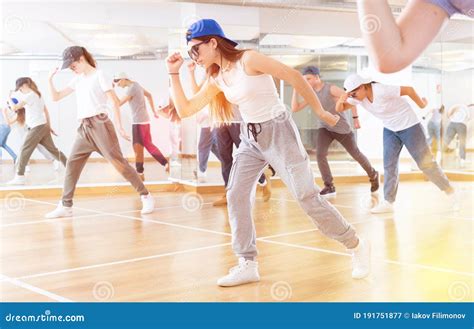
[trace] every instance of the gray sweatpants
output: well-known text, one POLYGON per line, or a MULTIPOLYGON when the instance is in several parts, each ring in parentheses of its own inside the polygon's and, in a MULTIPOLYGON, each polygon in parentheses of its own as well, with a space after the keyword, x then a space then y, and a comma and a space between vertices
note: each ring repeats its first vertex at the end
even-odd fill
POLYGON ((145 195, 149 193, 137 173, 129 164, 122 154, 118 140, 113 124, 106 116, 101 115, 89 118, 83 120, 77 131, 78 133, 74 142, 71 153, 66 164, 66 169, 62 200, 63 205, 69 207, 73 205, 73 198, 77 182, 84 167, 88 159, 92 152, 97 152, 110 162, 123 177, 130 182, 140 195, 145 195))
POLYGON ((355 231, 342 216, 335 207, 319 195, 319 188, 315 184, 308 156, 303 146, 295 124, 290 116, 286 115, 263 123, 262 124, 241 124, 241 136, 242 141, 233 162, 227 192, 229 218, 232 234, 232 244, 235 254, 239 257, 250 259, 257 255, 255 227, 252 218, 252 208, 255 198, 255 186, 259 177, 268 163, 272 166, 287 186, 301 207, 323 234, 340 242, 348 248, 354 248, 359 242, 355 231))
POLYGON ((40 145, 44 146, 47 151, 57 160, 62 162, 64 166, 67 160, 64 154, 56 147, 52 138, 51 133, 50 126, 47 124, 43 124, 32 128, 28 128, 28 130, 24 141, 21 150, 17 168, 17 175, 24 175, 26 166, 27 166, 31 156, 37 146, 40 145))

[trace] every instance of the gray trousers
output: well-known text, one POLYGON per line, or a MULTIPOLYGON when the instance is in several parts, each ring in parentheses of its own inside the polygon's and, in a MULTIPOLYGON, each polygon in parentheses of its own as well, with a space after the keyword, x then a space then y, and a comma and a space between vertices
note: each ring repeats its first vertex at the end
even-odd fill
POLYGON ((61 161, 65 166, 66 162, 66 157, 55 145, 51 135, 50 126, 47 124, 43 124, 32 128, 28 128, 27 134, 21 149, 17 170, 17 175, 24 175, 26 166, 28 163, 33 152, 38 145, 42 145, 56 160, 61 161))
POLYGON ((123 156, 113 124, 108 118, 101 115, 89 118, 83 120, 77 131, 78 133, 74 142, 71 153, 66 164, 66 169, 62 200, 63 205, 69 207, 73 205, 73 198, 77 182, 86 163, 92 152, 97 152, 110 162, 123 177, 130 182, 140 195, 145 195, 149 193, 138 175, 123 156))
POLYGON ((256 183, 267 164, 271 165, 289 189, 295 199, 321 232, 327 236, 340 242, 348 248, 353 248, 359 243, 355 231, 342 216, 335 207, 319 195, 319 188, 315 183, 308 156, 303 146, 296 126, 291 117, 284 116, 259 124, 241 124, 241 136, 242 141, 234 160, 227 189, 228 208, 230 224, 232 233, 232 244, 235 254, 239 257, 250 259, 257 255, 255 227, 252 218, 252 208, 255 198, 256 183))
POLYGON ((444 142, 445 148, 444 146, 445 151, 447 150, 449 145, 457 134, 459 137, 459 154, 461 159, 466 159, 466 144, 467 128, 466 124, 457 122, 450 122, 447 128, 444 142))
POLYGON ((327 158, 329 146, 336 139, 346 150, 350 154, 352 158, 358 162, 360 166, 364 169, 370 179, 374 177, 377 171, 372 167, 370 162, 366 156, 358 148, 354 133, 352 132, 345 134, 341 134, 330 131, 325 128, 320 128, 317 133, 316 148, 318 167, 320 171, 323 181, 326 186, 333 186, 333 178, 327 158))

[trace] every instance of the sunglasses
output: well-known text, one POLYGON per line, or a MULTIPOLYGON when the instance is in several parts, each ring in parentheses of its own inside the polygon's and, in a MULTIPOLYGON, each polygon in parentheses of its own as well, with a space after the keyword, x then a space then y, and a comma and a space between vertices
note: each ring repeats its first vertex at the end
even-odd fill
POLYGON ((188 51, 188 55, 189 55, 191 59, 195 61, 199 56, 199 49, 200 45, 208 43, 211 40, 206 40, 208 41, 203 41, 192 46, 188 51))
POLYGON ((118 83, 121 79, 114 79, 113 81, 114 83, 118 83))

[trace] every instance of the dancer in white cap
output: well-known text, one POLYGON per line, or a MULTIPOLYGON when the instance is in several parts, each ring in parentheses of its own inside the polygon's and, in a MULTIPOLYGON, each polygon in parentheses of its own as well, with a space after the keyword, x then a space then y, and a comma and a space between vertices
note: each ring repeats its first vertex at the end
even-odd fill
POLYGON ((384 126, 383 137, 384 183, 384 200, 372 209, 371 213, 382 213, 393 212, 399 181, 398 165, 401 151, 404 145, 410 154, 424 174, 449 197, 454 208, 458 209, 459 205, 453 188, 440 167, 434 160, 418 117, 404 96, 410 97, 421 109, 427 105, 427 99, 419 97, 415 90, 411 87, 386 85, 381 83, 377 83, 367 78, 354 74, 347 77, 344 83, 345 94, 341 96, 336 105, 336 111, 341 112, 349 109, 351 105, 359 105, 382 121, 384 126))

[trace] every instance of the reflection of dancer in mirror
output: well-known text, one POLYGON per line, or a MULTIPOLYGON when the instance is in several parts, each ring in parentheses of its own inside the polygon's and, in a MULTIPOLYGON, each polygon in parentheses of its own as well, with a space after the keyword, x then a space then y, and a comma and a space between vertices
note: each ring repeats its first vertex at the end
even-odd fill
POLYGON ((159 106, 159 110, 157 114, 162 117, 168 119, 169 127, 169 139, 171 148, 171 152, 169 158, 170 165, 176 167, 181 165, 179 158, 181 143, 181 120, 177 113, 176 109, 173 102, 170 97, 168 105, 164 106, 159 106))
POLYGON ((206 180, 209 157, 211 152, 219 159, 219 156, 217 147, 217 143, 215 135, 215 129, 212 128, 210 124, 208 109, 204 109, 204 110, 198 113, 196 119, 197 124, 200 126, 199 140, 198 143, 198 168, 193 171, 196 180, 203 182, 206 180))
MULTIPOLYGON (((53 166, 53 168, 55 171, 59 171, 60 167, 60 162, 55 159, 53 155, 48 152, 45 147, 40 144, 39 144, 36 149, 38 151, 42 154, 45 159, 51 161, 53 166)), ((59 135, 54 135, 57 136, 59 135)), ((28 169, 28 166, 27 167, 28 169)))
MULTIPOLYGON (((238 107, 238 106, 232 104, 233 112, 232 120, 225 124, 213 122, 212 124, 217 145, 218 158, 221 163, 221 172, 224 182, 225 187, 227 187, 233 162, 233 156, 234 144, 237 150, 241 142, 240 133, 242 119, 238 107)), ((262 186, 263 200, 265 202, 269 201, 271 197, 271 180, 266 178, 274 176, 274 169, 270 167, 259 178, 258 185, 262 186)), ((188 64, 188 68, 190 71, 191 81, 193 88, 193 92, 197 93, 200 89, 202 85, 198 85, 195 78, 194 70, 196 65, 193 61, 188 64)), ((227 197, 225 193, 221 198, 213 202, 213 206, 223 206, 227 205, 227 197)), ((206 110, 208 113, 208 107, 206 106, 206 110)), ((198 115, 203 112, 202 110, 198 115)))
POLYGON ((107 114, 107 100, 112 101, 116 121, 121 136, 129 141, 130 139, 123 129, 119 104, 119 100, 113 89, 112 80, 107 79, 103 71, 97 68, 97 64, 90 53, 83 47, 73 46, 65 49, 63 53, 63 62, 62 69, 70 68, 76 75, 64 89, 58 90, 54 87, 53 79, 58 69, 53 70, 49 78, 50 91, 53 100, 58 101, 75 92, 77 101, 77 115, 80 123, 67 165, 63 190, 62 199, 55 210, 45 215, 47 218, 68 217, 73 215, 72 209, 74 192, 81 173, 92 152, 97 152, 110 162, 121 175, 130 182, 141 197, 142 205, 141 214, 153 213, 154 207, 154 200, 135 171, 126 160, 122 154, 114 126, 107 114))
POLYGON ((449 197, 451 204, 456 211, 459 207, 458 200, 453 188, 440 167, 434 160, 427 143, 424 131, 419 119, 414 110, 403 96, 408 96, 421 108, 427 107, 427 100, 420 98, 412 87, 386 85, 374 82, 370 79, 362 77, 356 74, 352 74, 344 81, 344 87, 347 93, 341 96, 337 106, 337 111, 341 112, 350 109, 351 105, 359 105, 382 121, 384 127, 383 132, 384 189, 384 200, 372 209, 371 213, 386 213, 394 211, 393 205, 397 195, 399 180, 399 160, 401 151, 404 145, 419 168, 427 177, 433 183, 449 197))
MULTIPOLYGON (((25 109, 21 108, 15 111, 14 111, 9 107, 5 107, 3 114, 3 119, 8 120, 10 129, 11 132, 11 127, 15 124, 17 124, 18 128, 17 130, 22 138, 23 143, 28 132, 28 128, 25 124, 25 109)), ((42 145, 38 144, 35 149, 42 154, 46 160, 52 161, 54 171, 59 171, 60 167, 60 161, 56 160, 54 156, 42 145)), ((29 163, 25 167, 25 173, 29 173, 31 170, 29 163)), ((16 157, 13 161, 16 162, 16 157)), ((30 164, 31 157, 29 162, 30 164)))
POLYGON ((470 112, 470 108, 474 108, 474 103, 468 106, 460 104, 451 107, 448 112, 449 123, 447 127, 445 136, 444 141, 444 146, 443 148, 445 152, 449 152, 453 150, 449 148, 449 144, 458 136, 459 140, 459 149, 460 167, 463 168, 465 167, 466 157, 466 148, 467 128, 467 124, 471 118, 470 112))
POLYGON ((17 157, 16 153, 7 145, 8 138, 11 131, 11 127, 16 123, 23 124, 25 119, 24 114, 24 107, 15 112, 8 106, 2 109, 2 113, 0 117, 0 160, 2 160, 2 148, 6 150, 7 152, 12 158, 14 164, 16 163, 17 157), (21 111, 22 115, 17 114, 21 111))
POLYGON ((179 70, 184 61, 179 53, 172 54, 166 59, 171 82, 172 95, 179 115, 183 118, 191 116, 210 104, 211 118, 219 123, 232 121, 233 109, 230 102, 238 105, 244 122, 241 126, 241 143, 233 163, 227 188, 228 210, 232 234, 232 243, 234 252, 239 258, 239 264, 230 270, 228 274, 217 281, 219 286, 234 286, 259 281, 255 225, 252 218, 252 209, 255 199, 255 188, 259 177, 269 162, 289 188, 298 203, 322 233, 329 237, 338 241, 350 250, 353 257, 353 278, 361 278, 367 276, 370 270, 370 247, 367 241, 358 237, 354 229, 330 202, 319 196, 319 190, 315 183, 308 156, 304 148, 295 124, 278 95, 273 77, 286 81, 294 87, 308 102, 316 113, 331 125, 335 125, 339 117, 326 112, 322 107, 317 97, 300 73, 276 60, 253 50, 242 50, 235 48, 237 43, 227 38, 218 23, 210 18, 196 21, 188 30, 186 36, 190 57, 207 71, 206 80, 198 93, 188 99, 183 90, 179 75, 179 70))
POLYGON ((422 119, 428 119, 427 130, 428 135, 427 142, 430 147, 433 154, 437 155, 439 149, 441 144, 442 118, 444 111, 444 105, 440 105, 442 106, 438 108, 432 108, 422 119))
POLYGON ((169 163, 158 148, 153 144, 151 135, 150 124, 150 118, 146 106, 145 98, 147 99, 152 111, 157 119, 159 116, 158 111, 155 110, 152 94, 146 90, 137 82, 129 79, 126 73, 122 72, 114 75, 114 83, 121 88, 127 88, 126 95, 119 102, 120 106, 128 102, 132 113, 132 140, 135 157, 135 162, 137 173, 144 182, 144 148, 150 153, 155 160, 165 167, 165 171, 169 173, 169 163))
POLYGON ((39 91, 35 82, 30 77, 23 77, 16 80, 16 89, 13 97, 18 100, 17 104, 10 100, 10 107, 15 111, 24 108, 25 110, 25 124, 28 130, 24 141, 22 145, 14 179, 7 183, 11 185, 22 185, 26 183, 25 172, 26 167, 35 149, 39 144, 43 145, 46 149, 56 160, 61 161, 65 166, 66 162, 66 156, 56 147, 52 138, 52 134, 56 135, 50 125, 50 121, 49 112, 39 91))
MULTIPOLYGON (((320 191, 320 195, 324 197, 331 197, 336 195, 336 189, 333 183, 333 179, 327 158, 329 146, 336 139, 346 150, 353 159, 357 161, 367 174, 371 185, 370 191, 373 193, 377 191, 379 187, 379 177, 378 172, 374 169, 366 156, 358 149, 356 138, 347 119, 344 114, 341 115, 336 112, 336 105, 339 98, 345 93, 342 89, 332 84, 326 83, 321 80, 319 68, 312 66, 308 66, 302 72, 305 79, 313 89, 324 108, 333 114, 340 115, 340 119, 335 126, 331 126, 316 118, 317 122, 316 147, 317 162, 325 187, 320 191)), ((308 105, 307 101, 299 102, 297 93, 294 89, 292 100, 292 112, 300 111, 308 105)), ((356 107, 353 105, 351 111, 355 129, 359 129, 360 125, 356 107)))
POLYGON ((377 69, 384 73, 391 73, 399 71, 411 64, 417 58, 439 33, 449 18, 454 14, 463 14, 470 17, 474 17, 473 0, 410 0, 403 10, 399 17, 395 20, 387 0, 358 0, 358 13, 363 37, 371 58, 377 69))
MULTIPOLYGON (((207 175, 206 174, 210 152, 212 152, 220 161, 217 147, 216 134, 216 130, 211 125, 208 106, 206 106, 202 111, 197 114, 196 118, 197 124, 201 127, 199 136, 198 147, 198 168, 194 172, 195 179, 199 181, 205 181, 207 175)), ((194 94, 199 90, 200 86, 197 84, 195 76, 195 62, 189 62, 187 67, 190 75, 193 92, 194 94)))
POLYGON ((157 114, 169 120, 169 137, 171 148, 171 152, 169 157, 170 165, 173 166, 181 166, 179 159, 180 150, 181 144, 181 119, 177 113, 176 109, 173 102, 170 97, 168 105, 162 107, 160 106, 157 114))

